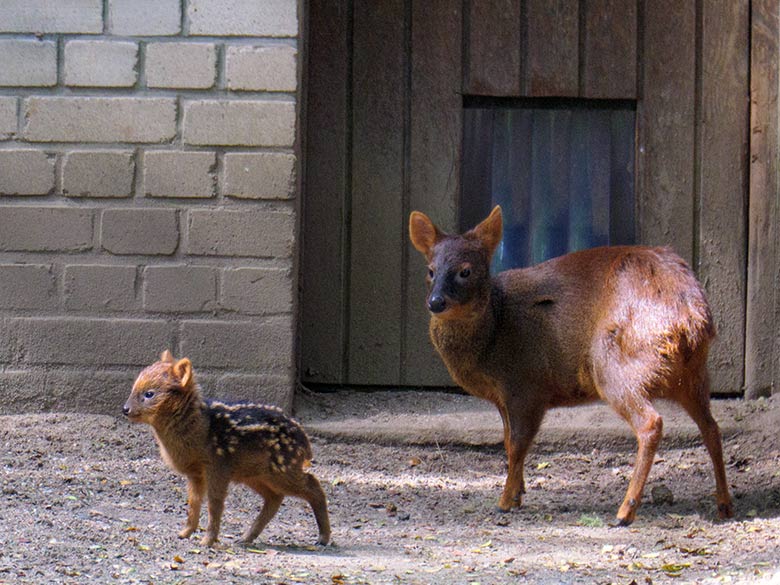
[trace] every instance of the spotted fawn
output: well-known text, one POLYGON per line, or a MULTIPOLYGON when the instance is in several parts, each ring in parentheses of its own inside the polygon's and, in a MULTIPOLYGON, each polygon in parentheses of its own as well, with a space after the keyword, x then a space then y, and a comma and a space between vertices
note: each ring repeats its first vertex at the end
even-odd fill
POLYGON ((189 509, 185 526, 178 536, 186 539, 197 529, 204 495, 208 497, 208 526, 200 544, 212 546, 218 537, 224 505, 230 482, 243 483, 263 497, 264 503, 261 511, 242 537, 244 543, 252 543, 276 514, 285 496, 294 496, 306 500, 312 507, 319 529, 318 544, 327 544, 331 536, 326 497, 316 477, 307 471, 312 457, 311 445, 302 427, 276 407, 244 403, 230 404, 203 398, 194 378, 191 362, 186 358, 175 360, 167 349, 157 362, 146 368, 140 373, 122 410, 130 421, 150 424, 162 458, 169 467, 187 477, 189 509))

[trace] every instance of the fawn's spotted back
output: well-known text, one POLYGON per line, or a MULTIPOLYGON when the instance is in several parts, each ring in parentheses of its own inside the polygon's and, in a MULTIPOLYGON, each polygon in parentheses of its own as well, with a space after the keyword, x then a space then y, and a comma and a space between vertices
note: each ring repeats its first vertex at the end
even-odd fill
POLYGON ((266 405, 244 404, 227 404, 220 401, 206 399, 205 406, 209 421, 209 432, 211 444, 216 456, 222 458, 240 458, 247 453, 255 457, 259 450, 268 454, 268 465, 271 472, 284 473, 290 468, 308 468, 313 455, 308 438, 299 424, 286 416, 276 407, 266 405))

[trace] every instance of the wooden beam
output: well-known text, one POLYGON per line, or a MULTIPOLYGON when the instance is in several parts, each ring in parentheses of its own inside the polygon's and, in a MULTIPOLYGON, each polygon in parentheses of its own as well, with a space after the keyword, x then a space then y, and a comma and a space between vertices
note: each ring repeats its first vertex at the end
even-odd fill
POLYGON ((400 382, 399 357, 401 351, 402 307, 402 252, 406 245, 403 234, 404 144, 407 57, 406 48, 406 13, 404 0, 387 0, 379 3, 368 0, 354 0, 353 57, 353 122, 350 293, 349 368, 348 383, 392 385, 400 382))
MULTIPOLYGON (((428 0, 412 4, 410 132, 408 211, 419 210, 427 214, 443 229, 457 232, 458 202, 460 188, 461 140, 463 103, 460 92, 463 68, 461 54, 462 14, 459 4, 446 0, 428 0)), ((401 358, 402 382, 407 385, 450 386, 454 384, 429 340, 428 332, 429 314, 425 306, 425 261, 411 245, 405 230, 405 248, 407 256, 405 318, 405 341, 401 358)))
POLYGON ((347 272, 345 268, 346 236, 343 218, 347 211, 349 138, 348 134, 349 72, 348 19, 347 0, 311 0, 309 6, 308 73, 305 112, 306 138, 303 157, 304 175, 302 227, 301 312, 300 326, 301 342, 301 377, 304 382, 339 384, 346 382, 344 363, 346 343, 347 272))
POLYGON ((670 245, 690 264, 693 259, 694 221, 694 165, 693 161, 695 128, 695 75, 696 3, 691 1, 667 0, 644 0, 644 12, 642 80, 643 93, 638 104, 638 118, 637 189, 640 242, 653 245, 670 245))
POLYGON ((576 97, 579 92, 578 70, 579 48, 579 0, 527 0, 527 53, 525 67, 526 78, 524 95, 531 97, 545 97, 549 96, 576 97))
POLYGON ((749 22, 749 0, 743 0, 704 0, 701 5, 701 71, 697 141, 699 225, 698 246, 698 275, 706 289, 718 330, 718 337, 710 352, 709 366, 712 391, 735 394, 743 388, 746 273, 746 222, 748 116, 749 22))
MULTIPOLYGON (((519 96, 521 90, 520 63, 522 43, 521 16, 521 0, 471 0, 468 4, 468 20, 466 66, 464 73, 464 92, 473 95, 506 96, 519 96)), ((461 37, 459 31, 452 31, 457 37, 461 37)), ((435 25, 429 30, 436 31, 435 25)))
POLYGON ((751 12, 751 76, 750 119, 750 175, 748 221, 747 290, 745 355, 745 383, 746 397, 752 398, 770 394, 776 386, 775 376, 780 372, 777 362, 780 345, 777 338, 778 308, 777 294, 778 278, 778 211, 777 207, 778 189, 778 0, 753 0, 751 12))
POLYGON ((583 54, 581 58, 582 69, 580 73, 581 90, 579 95, 586 98, 625 99, 635 99, 637 95, 637 0, 588 0, 583 3, 583 54))

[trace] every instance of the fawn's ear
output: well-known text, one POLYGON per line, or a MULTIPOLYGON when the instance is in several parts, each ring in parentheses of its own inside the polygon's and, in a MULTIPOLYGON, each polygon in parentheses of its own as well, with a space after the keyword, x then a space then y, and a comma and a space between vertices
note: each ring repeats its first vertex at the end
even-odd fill
POLYGON ((488 217, 475 227, 472 231, 482 242, 487 249, 491 258, 502 237, 503 224, 501 207, 497 204, 488 217))
POLYGON ((188 388, 193 383, 193 376, 191 363, 188 358, 182 358, 175 363, 173 367, 173 372, 176 377, 179 378, 182 388, 188 388))
POLYGON ((161 353, 160 358, 159 358, 161 362, 170 363, 174 363, 174 359, 172 354, 171 354, 170 350, 166 349, 161 353))
POLYGON ((414 210, 410 215, 409 224, 409 232, 411 241, 415 248, 430 259, 432 255, 432 250, 435 244, 442 239, 443 235, 433 223, 428 216, 423 213, 414 210))

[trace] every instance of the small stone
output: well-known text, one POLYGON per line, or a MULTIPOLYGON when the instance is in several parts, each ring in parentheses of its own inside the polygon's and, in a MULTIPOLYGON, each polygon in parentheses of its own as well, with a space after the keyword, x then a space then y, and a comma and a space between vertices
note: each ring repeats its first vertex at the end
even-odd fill
POLYGON ((674 502, 674 497, 672 491, 665 485, 661 484, 661 485, 654 486, 651 490, 651 495, 653 503, 657 505, 665 505, 663 504, 672 505, 674 502))

